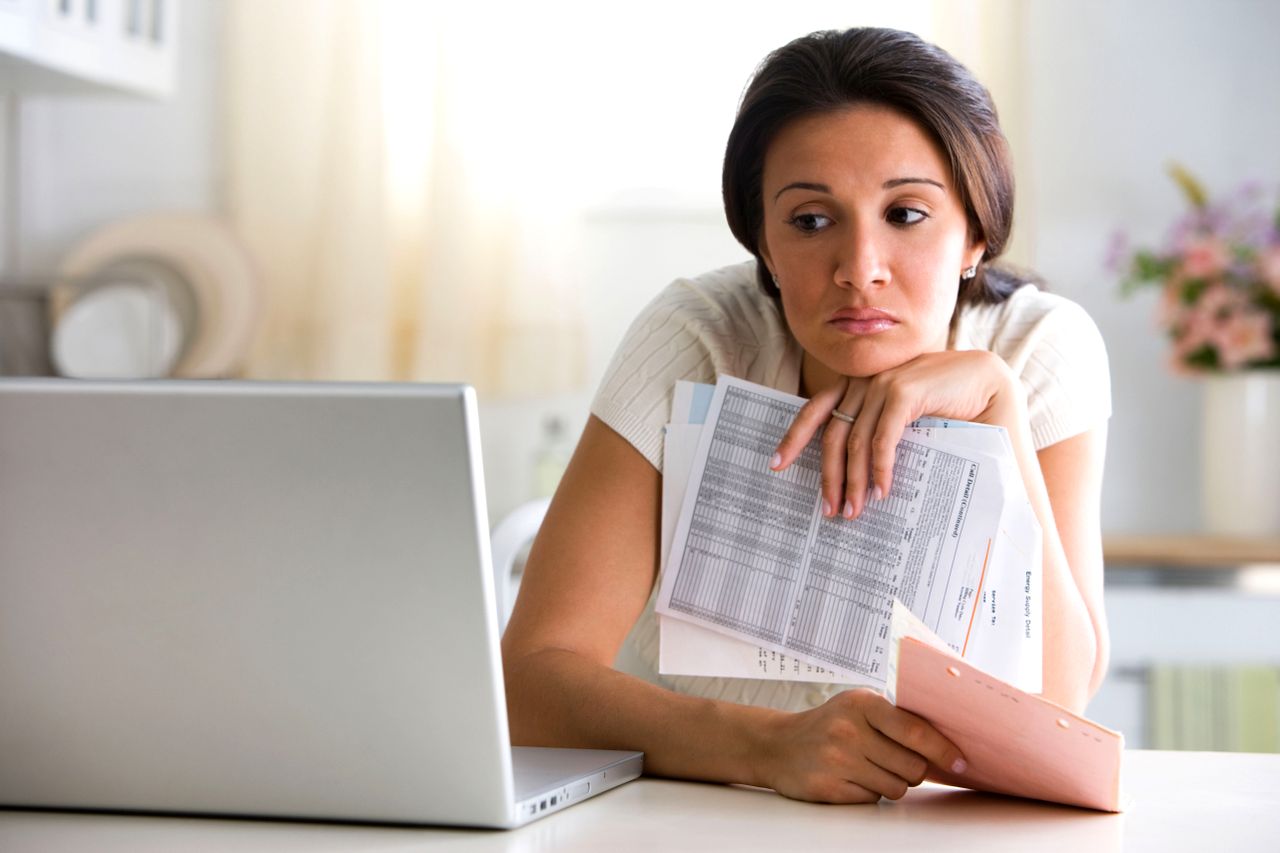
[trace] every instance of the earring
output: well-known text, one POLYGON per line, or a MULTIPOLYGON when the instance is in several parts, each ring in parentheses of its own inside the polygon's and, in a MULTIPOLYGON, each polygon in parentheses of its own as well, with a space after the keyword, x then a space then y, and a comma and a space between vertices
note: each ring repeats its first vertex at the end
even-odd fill
POLYGON ((977 269, 976 265, 972 265, 962 271, 961 278, 963 280, 968 280, 973 279, 976 275, 977 269))
POLYGON ((772 281, 775 287, 779 287, 779 282, 776 273, 771 273, 772 281))

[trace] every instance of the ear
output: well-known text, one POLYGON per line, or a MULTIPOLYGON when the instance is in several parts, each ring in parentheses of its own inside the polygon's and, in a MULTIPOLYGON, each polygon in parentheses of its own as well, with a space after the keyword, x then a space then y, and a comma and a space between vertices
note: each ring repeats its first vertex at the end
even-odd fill
POLYGON ((758 251, 760 256, 763 260, 768 271, 772 276, 776 277, 776 271, 767 244, 762 236, 758 244, 758 251))
POLYGON ((985 240, 980 239, 971 243, 965 252, 963 268, 967 268, 973 266, 977 266, 981 261, 986 250, 986 245, 985 240))

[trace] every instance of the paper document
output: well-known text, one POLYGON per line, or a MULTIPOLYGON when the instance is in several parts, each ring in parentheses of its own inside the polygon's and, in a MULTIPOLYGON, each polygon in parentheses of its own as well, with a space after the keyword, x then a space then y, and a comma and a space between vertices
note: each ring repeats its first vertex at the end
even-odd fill
POLYGON ((899 597, 958 654, 1030 691, 1040 688, 1040 535, 1003 429, 936 419, 918 421, 899 444, 892 490, 882 501, 870 501, 859 519, 824 518, 819 511, 819 437, 786 472, 771 472, 767 461, 804 400, 737 379, 723 378, 715 388, 678 383, 667 433, 664 468, 663 569, 657 602, 660 624, 660 671, 669 674, 809 680, 885 686, 891 601, 899 597))
POLYGON ((1045 800, 1113 812, 1121 810, 1120 776, 1123 751, 1123 736, 1040 697, 1031 695, 962 661, 900 602, 895 602, 891 621, 889 699, 902 708, 924 718, 960 749, 968 765, 964 774, 958 775, 930 766, 928 779, 962 787, 1045 800))

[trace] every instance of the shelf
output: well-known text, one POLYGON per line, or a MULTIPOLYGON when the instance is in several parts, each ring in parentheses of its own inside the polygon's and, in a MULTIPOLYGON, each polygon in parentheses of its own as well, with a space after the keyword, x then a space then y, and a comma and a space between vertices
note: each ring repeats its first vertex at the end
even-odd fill
POLYGON ((1253 538, 1207 535, 1148 534, 1144 535, 1123 534, 1104 536, 1104 561, 1108 568, 1143 568, 1154 567, 1200 569, 1224 569, 1233 570, 1248 566, 1268 565, 1280 568, 1280 537, 1253 538))
POLYGON ((0 0, 0 94, 41 95, 124 93, 156 97, 169 96, 174 89, 178 0, 134 0, 113 2, 82 0, 0 0))

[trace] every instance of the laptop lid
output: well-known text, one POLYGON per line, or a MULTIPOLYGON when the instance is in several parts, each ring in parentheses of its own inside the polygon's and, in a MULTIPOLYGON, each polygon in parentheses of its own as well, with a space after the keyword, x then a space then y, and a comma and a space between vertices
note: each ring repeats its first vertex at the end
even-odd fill
POLYGON ((0 804, 501 826, 512 824, 514 795, 502 685, 474 394, 465 386, 201 382, 89 383, 55 380, 0 380, 0 747, 0 804))

